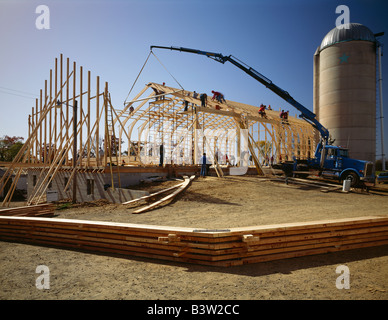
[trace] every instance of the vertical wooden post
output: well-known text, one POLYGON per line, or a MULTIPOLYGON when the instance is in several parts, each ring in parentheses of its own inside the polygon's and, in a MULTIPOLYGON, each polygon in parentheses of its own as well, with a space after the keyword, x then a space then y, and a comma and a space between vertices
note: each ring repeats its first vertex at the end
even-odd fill
MULTIPOLYGON (((73 62, 73 85, 72 100, 71 104, 73 107, 73 120, 77 115, 75 114, 76 110, 75 108, 78 106, 75 106, 76 102, 75 98, 76 96, 76 62, 73 62)), ((73 158, 77 159, 77 150, 73 150, 75 151, 75 154, 73 154, 73 158)), ((76 133, 77 133, 76 131, 73 138, 76 138, 76 133)), ((75 145, 77 145, 77 141, 75 141, 75 145)), ((76 123, 75 122, 77 128, 77 121, 76 123)))
MULTIPOLYGON (((32 163, 35 163, 35 144, 33 140, 31 143, 31 157, 32 163)), ((32 131, 35 131, 35 116, 34 107, 32 107, 31 120, 32 131)))
MULTIPOLYGON (((42 160, 42 146, 43 142, 42 137, 43 129, 41 125, 39 128, 39 141, 38 158, 40 163, 42 160)), ((39 112, 37 112, 39 115, 39 120, 42 116, 42 109, 43 95, 43 91, 41 88, 40 93, 40 99, 39 108, 39 112)), ((46 119, 42 120, 45 121, 45 120, 46 119)))
MULTIPOLYGON (((62 103, 63 99, 63 86, 62 88, 63 80, 63 56, 61 53, 60 58, 60 83, 59 87, 61 88, 60 91, 60 97, 59 99, 62 103)), ((60 145, 62 145, 63 139, 62 126, 63 128, 63 120, 62 113, 63 115, 62 105, 59 112, 60 125, 59 128, 58 133, 60 136, 60 145)))
MULTIPOLYGON (((90 111, 91 104, 90 106, 91 98, 91 90, 90 86, 91 78, 91 73, 92 72, 88 71, 88 82, 87 101, 87 118, 88 116, 87 123, 87 136, 90 137, 90 111)), ((91 149, 90 138, 88 138, 87 141, 87 166, 90 166, 90 155, 91 149)))
MULTIPOLYGON (((236 162, 238 158, 239 161, 240 160, 241 154, 241 129, 243 126, 243 119, 240 118, 238 122, 238 127, 237 125, 236 130, 237 145, 236 162)), ((230 157, 229 158, 230 160, 230 157)))
MULTIPOLYGON (((83 68, 81 65, 80 70, 80 92, 79 99, 80 105, 79 103, 80 115, 80 132, 79 143, 80 149, 83 149, 82 142, 82 130, 83 124, 82 126, 83 120, 83 111, 82 107, 83 95, 83 68)), ((83 156, 83 154, 80 154, 81 159, 80 162, 80 167, 84 166, 83 165, 83 160, 82 162, 83 156)))
MULTIPOLYGON (((101 158, 100 161, 103 161, 103 165, 107 167, 107 161, 108 153, 109 151, 110 160, 110 164, 111 170, 112 172, 112 166, 111 147, 113 142, 111 140, 111 136, 109 130, 108 121, 109 117, 108 114, 107 95, 107 84, 106 82, 104 93, 104 103, 103 108, 105 108, 105 131, 104 140, 105 150, 103 160, 101 158)), ((113 184, 112 187, 113 189, 113 184)))
MULTIPOLYGON (((38 145, 39 141, 38 137, 38 132, 36 133, 35 144, 35 162, 36 164, 39 158, 38 153, 38 145)), ((38 121, 38 107, 39 103, 38 99, 36 99, 35 116, 35 127, 33 128, 36 128, 38 121)))
POLYGON ((77 161, 77 112, 78 114, 77 102, 78 101, 74 100, 73 109, 73 170, 75 171, 73 179, 73 188, 72 203, 76 203, 77 202, 76 197, 77 175, 76 169, 77 161))
MULTIPOLYGON (((67 142, 69 139, 69 129, 70 125, 69 120, 70 119, 69 114, 69 81, 67 81, 66 86, 66 105, 65 103, 66 109, 66 115, 65 119, 66 125, 66 131, 65 138, 67 142)), ((66 79, 69 79, 69 58, 67 58, 66 61, 66 79)), ((69 149, 68 147, 65 151, 66 155, 65 159, 66 165, 69 159, 69 149)))
MULTIPOLYGON (((267 161, 267 157, 269 160, 268 150, 269 152, 268 147, 268 145, 267 140, 268 142, 267 131, 267 125, 264 123, 263 125, 265 129, 264 134, 264 141, 265 159, 263 160, 267 161)), ((268 162, 267 165, 268 167, 268 162)))
MULTIPOLYGON (((55 59, 55 63, 54 80, 54 93, 56 98, 58 95, 57 83, 58 79, 57 72, 58 59, 56 57, 55 59)), ((57 108, 55 108, 54 111, 54 125, 53 123, 54 129, 54 134, 53 141, 57 142, 57 108)), ((53 102, 56 103, 56 101, 53 102)), ((55 149, 54 152, 56 151, 55 149)), ((56 149, 56 146, 55 147, 56 149)))
MULTIPOLYGON (((47 151, 46 153, 47 147, 47 117, 46 115, 44 122, 44 139, 43 143, 44 147, 43 152, 43 160, 46 165, 47 161, 47 151)), ((47 100, 48 96, 47 91, 47 80, 45 80, 45 86, 44 103, 43 108, 46 109, 47 107, 47 100)), ((41 117, 43 114, 43 112, 41 112, 41 117)))
MULTIPOLYGON (((96 126, 96 156, 97 166, 101 165, 100 164, 100 160, 99 151, 100 147, 99 142, 99 123, 97 123, 96 126)), ((96 93, 96 121, 99 122, 99 98, 100 100, 99 93, 99 76, 97 76, 96 93)), ((105 142, 105 147, 106 145, 106 140, 105 142)), ((106 154, 106 149, 105 152, 106 154)))
MULTIPOLYGON (((29 115, 28 118, 28 137, 32 136, 31 135, 32 129, 31 117, 33 116, 29 115)), ((27 162, 29 163, 31 162, 31 158, 30 151, 28 151, 27 156, 27 162)))
POLYGON ((193 158, 193 164, 199 164, 197 163, 198 147, 198 131, 199 127, 198 118, 197 109, 195 106, 194 113, 194 132, 193 130, 194 137, 193 141, 194 145, 192 149, 193 149, 194 153, 193 158))
POLYGON ((105 117, 105 138, 104 143, 105 147, 104 160, 104 166, 107 166, 107 158, 108 154, 107 154, 109 151, 109 158, 110 164, 109 164, 111 176, 111 187, 114 191, 115 190, 113 176, 113 171, 112 167, 113 163, 112 158, 112 151, 111 147, 113 144, 111 139, 112 139, 111 133, 109 132, 108 121, 108 117, 107 90, 107 83, 105 83, 104 99, 105 117))
MULTIPOLYGON (((49 116, 49 143, 48 154, 51 158, 52 150, 53 152, 52 147, 52 111, 50 107, 49 116)), ((50 78, 49 99, 49 103, 53 102, 52 101, 52 69, 50 69, 50 78)), ((48 160, 48 163, 50 163, 50 160, 48 160)), ((49 105, 45 106, 48 107, 48 106, 49 105)))

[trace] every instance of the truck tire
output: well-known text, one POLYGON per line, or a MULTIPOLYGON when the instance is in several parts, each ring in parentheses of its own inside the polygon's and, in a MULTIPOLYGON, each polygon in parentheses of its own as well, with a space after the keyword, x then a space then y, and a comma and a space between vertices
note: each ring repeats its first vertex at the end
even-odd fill
POLYGON ((342 176, 341 182, 343 182, 345 180, 350 180, 351 182, 351 187, 354 187, 358 185, 360 180, 359 181, 359 177, 355 172, 349 171, 347 172, 345 172, 342 176))

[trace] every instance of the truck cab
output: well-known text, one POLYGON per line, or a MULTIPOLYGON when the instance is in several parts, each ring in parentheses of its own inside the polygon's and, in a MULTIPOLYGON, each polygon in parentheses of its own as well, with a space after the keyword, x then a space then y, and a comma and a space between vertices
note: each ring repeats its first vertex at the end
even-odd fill
POLYGON ((373 186, 375 182, 374 166, 373 162, 361 160, 353 159, 349 157, 349 153, 347 148, 337 146, 329 145, 322 146, 322 144, 318 144, 314 159, 309 160, 309 166, 315 168, 319 168, 322 161, 321 172, 322 177, 334 179, 339 180, 337 181, 351 180, 351 186, 355 186, 360 184, 360 182, 367 186, 373 186), (323 150, 323 156, 321 155, 323 150))

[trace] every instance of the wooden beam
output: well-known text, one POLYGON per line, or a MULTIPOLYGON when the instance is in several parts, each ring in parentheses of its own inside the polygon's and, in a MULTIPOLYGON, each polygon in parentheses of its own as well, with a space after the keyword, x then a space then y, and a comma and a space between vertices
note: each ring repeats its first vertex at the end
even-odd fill
POLYGON ((146 200, 155 196, 172 190, 182 186, 183 184, 184 183, 180 183, 178 184, 173 186, 159 191, 151 194, 147 196, 145 196, 135 199, 122 203, 123 205, 134 204, 141 201, 146 200))
POLYGON ((134 214, 138 214, 155 208, 158 206, 162 205, 171 200, 178 194, 185 190, 189 185, 191 182, 195 177, 196 176, 191 176, 190 178, 188 177, 184 177, 184 183, 182 183, 178 189, 171 194, 147 206, 140 209, 138 209, 132 212, 134 214))

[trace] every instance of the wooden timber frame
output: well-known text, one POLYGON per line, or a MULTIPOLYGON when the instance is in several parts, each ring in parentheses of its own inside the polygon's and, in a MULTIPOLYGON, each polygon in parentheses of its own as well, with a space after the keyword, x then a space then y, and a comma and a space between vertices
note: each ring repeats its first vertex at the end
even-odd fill
POLYGON ((44 85, 28 119, 28 137, 24 145, 0 180, 0 191, 11 184, 1 206, 9 206, 20 175, 28 169, 40 170, 38 181, 27 202, 28 205, 44 202, 46 191, 58 172, 65 170, 72 172, 64 189, 71 198, 71 189, 77 172, 102 173, 109 173, 111 177, 111 184, 114 189, 114 174, 120 188, 120 172, 129 174, 135 169, 144 170, 144 167, 152 167, 154 171, 161 170, 167 165, 193 167, 198 166, 201 156, 205 151, 217 175, 223 177, 223 168, 242 165, 244 157, 251 156, 249 166, 255 166, 258 174, 263 174, 260 165, 269 163, 269 159, 273 158, 275 163, 283 160, 302 159, 310 158, 315 149, 315 133, 311 124, 291 115, 286 123, 279 117, 279 111, 266 110, 266 117, 261 117, 258 113, 258 107, 228 100, 220 103, 208 97, 205 106, 201 106, 200 93, 194 98, 194 92, 150 82, 130 101, 125 103, 122 110, 113 108, 107 82, 102 88, 99 75, 93 82, 90 70, 86 72, 61 54, 54 62, 54 69, 50 69, 49 80, 45 80, 44 85), (76 131, 73 130, 74 105, 77 104, 76 131), (160 163, 161 154, 159 149, 163 146, 163 164, 160 163), (243 138, 243 130, 248 138, 247 146, 243 138))
POLYGON ((91 71, 84 72, 83 67, 77 68, 76 62, 71 63, 68 57, 65 62, 62 53, 59 58, 55 58, 54 69, 50 69, 49 80, 44 81, 44 89, 40 90, 40 97, 36 101, 31 113, 28 117, 28 137, 22 148, 8 168, 0 181, 0 192, 9 181, 13 181, 1 205, 8 206, 22 171, 29 169, 36 169, 40 170, 39 180, 26 204, 30 205, 41 202, 45 195, 48 186, 57 173, 63 170, 72 172, 64 191, 69 189, 76 171, 99 173, 106 171, 107 164, 113 163, 113 157, 116 153, 117 141, 112 123, 113 113, 112 108, 108 101, 109 94, 107 81, 102 88, 100 84, 100 77, 96 76, 94 81, 92 81, 91 71))
POLYGON ((243 157, 241 143, 241 128, 247 129, 251 143, 255 148, 256 156, 259 162, 268 164, 272 156, 275 163, 284 160, 292 160, 294 156, 299 159, 307 159, 313 155, 316 147, 315 136, 315 129, 305 121, 291 115, 285 123, 279 116, 280 111, 266 110, 266 117, 261 117, 258 112, 259 108, 254 106, 228 100, 222 103, 212 99, 208 96, 205 107, 201 107, 200 93, 194 98, 194 92, 149 82, 131 101, 127 102, 122 110, 117 110, 117 116, 113 123, 118 122, 122 124, 118 130, 118 139, 128 138, 127 150, 128 156, 124 157, 120 148, 118 163, 126 162, 136 165, 158 165, 160 156, 159 151, 160 144, 164 146, 165 163, 172 164, 197 165, 204 151, 214 165, 216 157, 220 165, 226 165, 228 160, 232 160, 232 165, 239 165, 243 157))
POLYGON ((221 229, 213 229, 174 227, 69 219, 30 217, 0 216, 0 241, 6 241, 61 248, 111 255, 117 255, 129 257, 137 257, 212 266, 226 267, 291 258, 335 252, 354 249, 388 245, 388 215, 383 216, 374 216, 270 225, 221 229))

